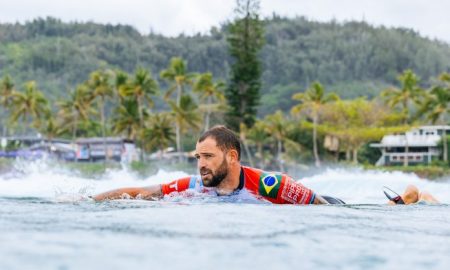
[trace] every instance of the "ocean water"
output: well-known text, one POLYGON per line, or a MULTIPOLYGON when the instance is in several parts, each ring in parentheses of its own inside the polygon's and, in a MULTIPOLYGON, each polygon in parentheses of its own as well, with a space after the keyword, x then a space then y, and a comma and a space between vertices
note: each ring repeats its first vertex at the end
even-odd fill
POLYGON ((235 197, 216 197, 192 193, 188 197, 172 196, 159 201, 123 200, 95 203, 88 196, 110 189, 127 186, 142 186, 160 183, 188 175, 184 172, 161 171, 150 177, 142 179, 125 169, 109 171, 100 179, 87 179, 45 163, 17 163, 18 172, 0 175, 0 269, 373 269, 450 269, 450 178, 435 182, 423 180, 411 174, 342 169, 328 169, 300 181, 320 194, 338 196, 349 205, 303 206, 277 205, 256 201, 245 192, 235 197), (388 206, 381 190, 385 184, 400 193, 409 184, 415 184, 421 189, 429 191, 443 203, 438 205, 421 204, 405 206, 388 206))

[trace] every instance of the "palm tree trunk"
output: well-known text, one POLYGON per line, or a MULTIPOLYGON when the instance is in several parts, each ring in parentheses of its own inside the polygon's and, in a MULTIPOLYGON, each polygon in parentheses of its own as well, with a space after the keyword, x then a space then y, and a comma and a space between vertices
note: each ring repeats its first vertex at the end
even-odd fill
POLYGON ((442 137, 443 147, 443 160, 448 166, 447 162, 448 164, 448 151, 447 136, 446 131, 447 130, 443 129, 443 135, 442 133, 443 139, 442 137))
POLYGON ((258 153, 260 156, 259 168, 263 170, 265 169, 264 166, 265 168, 265 163, 263 153, 263 145, 260 143, 258 143, 257 148, 258 153))
POLYGON ((249 151, 248 145, 246 141, 246 137, 244 133, 241 130, 240 134, 240 138, 243 145, 249 162, 251 167, 255 166, 254 165, 253 160, 251 156, 250 149, 249 151))
POLYGON ((108 160, 108 155, 106 145, 106 134, 105 123, 104 106, 104 98, 102 95, 101 100, 101 105, 100 103, 101 112, 101 121, 102 129, 103 145, 105 158, 104 159, 104 164, 106 167, 107 158, 108 160))
POLYGON ((409 156, 408 158, 409 150, 408 139, 405 131, 405 149, 404 164, 403 162, 404 167, 407 167, 409 164, 409 156))
MULTIPOLYGON (((142 107, 141 102, 142 104, 141 97, 139 97, 137 98, 138 108, 139 120, 140 132, 142 132, 144 128, 143 115, 142 111, 142 107)), ((140 161, 143 162, 144 160, 144 149, 143 144, 138 136, 136 140, 138 143, 139 148, 141 149, 140 154, 140 161)))
POLYGON ((315 159, 315 163, 316 167, 320 167, 321 165, 321 164, 318 152, 317 139, 317 113, 314 113, 313 120, 313 150, 315 159))
MULTIPOLYGON (((78 115, 76 114, 75 113, 74 120, 72 135, 72 146, 75 147, 76 134, 77 130, 78 120, 78 115)), ((73 161, 77 162, 78 160, 78 159, 75 154, 75 160, 73 161)))
POLYGON ((282 153, 282 142, 281 140, 277 140, 277 158, 279 166, 281 172, 284 172, 285 171, 284 168, 281 155, 282 153))
POLYGON ((176 122, 176 141, 177 151, 179 159, 179 162, 182 162, 183 160, 183 158, 181 152, 181 139, 180 128, 180 124, 178 120, 174 122, 176 122))
POLYGON ((209 130, 210 122, 210 118, 211 110, 210 106, 212 102, 211 98, 213 97, 209 96, 208 95, 207 106, 207 111, 205 117, 205 131, 209 130))
MULTIPOLYGON (((176 141, 177 151, 179 158, 179 162, 183 162, 183 158, 181 152, 181 142, 180 125, 179 121, 175 121, 176 127, 176 141)), ((181 85, 177 83, 177 105, 179 109, 180 107, 182 90, 181 92, 181 85)))
POLYGON ((358 164, 358 149, 353 149, 353 162, 354 164, 358 164))

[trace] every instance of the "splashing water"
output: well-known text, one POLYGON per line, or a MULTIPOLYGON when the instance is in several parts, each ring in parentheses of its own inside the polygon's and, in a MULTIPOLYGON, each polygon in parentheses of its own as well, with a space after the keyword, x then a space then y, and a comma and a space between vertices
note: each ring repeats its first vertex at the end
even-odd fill
POLYGON ((32 163, 17 161, 11 173, 0 175, 0 269, 99 269, 140 268, 149 264, 154 269, 295 269, 391 269, 400 267, 408 269, 447 269, 450 264, 450 205, 450 179, 434 182, 420 179, 414 175, 397 172, 366 171, 358 169, 330 169, 299 181, 320 194, 336 196, 351 204, 342 206, 307 206, 275 205, 255 201, 249 193, 241 192, 238 196, 211 197, 204 194, 192 193, 182 196, 169 196, 159 201, 125 200, 95 203, 87 197, 111 189, 128 186, 145 186, 167 182, 188 175, 184 172, 159 171, 154 175, 142 179, 126 168, 107 171, 100 179, 91 179, 78 176, 72 171, 56 167, 50 163, 40 161, 32 163), (445 204, 435 205, 387 206, 381 187, 388 186, 400 193, 409 183, 432 193, 445 204))
MULTIPOLYGON (((145 186, 164 183, 189 175, 180 171, 172 172, 160 170, 154 175, 143 179, 124 167, 120 169, 108 169, 101 179, 89 179, 78 176, 70 170, 52 167, 50 163, 43 161, 30 162, 18 161, 14 164, 15 171, 20 173, 6 175, 0 175, 0 197, 36 197, 70 202, 84 199, 91 195, 115 188, 135 186, 145 186)), ((450 203, 450 178, 441 180, 437 182, 421 179, 415 175, 397 172, 367 171, 360 169, 327 169, 321 173, 298 181, 320 194, 338 197, 349 203, 356 204, 378 204, 387 202, 381 190, 383 186, 389 186, 400 194, 408 184, 414 184, 421 190, 425 190, 436 196, 442 203, 450 203)))

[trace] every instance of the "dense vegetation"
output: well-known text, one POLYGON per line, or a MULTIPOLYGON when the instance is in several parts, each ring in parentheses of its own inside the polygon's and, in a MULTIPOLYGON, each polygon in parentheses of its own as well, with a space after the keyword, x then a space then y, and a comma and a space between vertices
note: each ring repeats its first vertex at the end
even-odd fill
MULTIPOLYGON (((181 152, 192 149, 199 133, 215 123, 222 123, 233 97, 226 95, 234 80, 247 75, 244 71, 254 72, 254 63, 239 62, 239 56, 248 53, 236 47, 233 56, 233 34, 237 34, 233 28, 233 23, 212 29, 210 35, 182 36, 170 38, 152 34, 144 36, 128 26, 99 25, 92 23, 63 23, 57 19, 47 18, 24 24, 0 24, 0 116, 3 135, 39 132, 48 138, 61 137, 75 139, 81 136, 121 136, 134 141, 146 152, 158 150, 162 153, 171 145, 181 152)), ((317 167, 324 161, 345 159, 349 161, 372 163, 379 157, 367 147, 369 142, 380 140, 384 134, 404 131, 416 125, 433 123, 446 124, 450 110, 450 49, 448 44, 422 38, 412 31, 401 29, 374 28, 364 23, 315 23, 302 18, 288 19, 274 17, 263 22, 265 39, 256 43, 266 44, 258 54, 257 45, 250 54, 262 58, 262 97, 259 108, 260 116, 249 124, 245 121, 237 128, 245 150, 245 162, 264 168, 284 170, 284 165, 315 161, 317 167)), ((448 144, 443 142, 444 163, 448 164, 448 144)), ((259 86, 259 76, 250 79, 259 86)), ((240 99, 250 99, 253 95, 242 95, 240 99)))
MULTIPOLYGON (((291 98, 292 94, 304 90, 314 81, 319 81, 328 89, 334 91, 344 98, 352 98, 360 96, 374 97, 386 86, 395 84, 397 75, 407 69, 412 69, 422 80, 423 87, 429 86, 433 77, 450 70, 450 46, 443 42, 429 40, 408 29, 393 29, 382 27, 374 27, 364 22, 336 22, 320 23, 301 18, 290 19, 274 16, 264 21, 265 27, 266 44, 261 52, 262 67, 262 105, 259 109, 261 115, 273 112, 280 108, 284 110, 291 107, 295 103, 291 98)), ((130 73, 140 65, 155 74, 166 68, 171 58, 178 56, 186 60, 190 71, 195 72, 211 72, 216 79, 227 80, 230 73, 231 59, 228 53, 226 35, 229 24, 225 24, 218 28, 212 28, 208 35, 182 36, 170 38, 154 34, 142 35, 131 26, 121 25, 104 25, 93 23, 64 23, 54 18, 40 18, 24 24, 0 24, 0 78, 9 73, 18 86, 29 80, 36 80, 39 87, 53 99, 67 97, 69 90, 85 80, 91 72, 100 68, 118 68, 130 73)))

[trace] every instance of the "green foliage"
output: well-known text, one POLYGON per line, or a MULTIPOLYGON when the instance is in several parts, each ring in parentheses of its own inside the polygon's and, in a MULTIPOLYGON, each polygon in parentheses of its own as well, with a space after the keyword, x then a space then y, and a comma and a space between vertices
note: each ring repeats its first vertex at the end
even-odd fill
POLYGON ((11 95, 12 101, 9 107, 11 111, 11 121, 15 122, 21 118, 25 126, 31 123, 33 127, 38 128, 40 127, 43 118, 51 112, 48 106, 48 102, 43 92, 37 88, 35 81, 29 81, 24 86, 24 91, 14 91, 11 95))
POLYGON ((234 130, 238 131, 243 123, 248 127, 252 127, 255 121, 260 98, 261 78, 261 62, 259 53, 264 44, 263 25, 259 17, 259 1, 255 0, 238 0, 236 11, 237 18, 228 26, 228 34, 229 52, 234 61, 231 66, 230 79, 228 86, 226 90, 226 95, 229 107, 227 114, 227 125, 234 130))
POLYGON ((144 143, 143 144, 145 150, 150 151, 159 150, 162 158, 163 153, 174 141, 174 134, 170 116, 166 113, 159 113, 151 116, 147 121, 147 126, 142 132, 141 138, 144 143))
POLYGON ((401 84, 401 88, 397 88, 393 87, 387 89, 382 92, 381 95, 385 99, 387 104, 392 108, 394 108, 398 105, 400 105, 402 110, 401 111, 404 116, 403 124, 411 124, 413 119, 410 109, 413 104, 418 106, 425 96, 425 92, 419 85, 419 79, 417 75, 411 70, 405 70, 402 74, 398 76, 398 79, 401 84))
MULTIPOLYGON (((431 78, 444 71, 450 70, 450 48, 448 44, 423 38, 412 30, 381 27, 374 27, 364 22, 352 22, 338 23, 334 21, 324 23, 314 22, 302 17, 291 19, 275 16, 264 19, 265 44, 260 53, 262 65, 261 92, 264 106, 258 108, 261 117, 282 108, 285 112, 294 104, 293 100, 284 107, 267 106, 265 102, 279 97, 287 103, 294 92, 276 95, 275 91, 290 85, 297 85, 297 89, 305 89, 315 80, 319 81, 329 90, 337 93, 343 98, 353 98, 363 95, 371 98, 378 95, 379 91, 395 84, 397 75, 407 69, 413 70, 422 80, 421 87, 425 88, 431 84, 431 78)), ((220 28, 212 28, 209 34, 189 36, 181 35, 175 38, 152 34, 142 35, 130 26, 122 25, 104 25, 92 23, 65 23, 56 18, 37 18, 25 24, 0 24, 0 77, 10 74, 18 86, 28 81, 35 80, 51 102, 68 96, 69 91, 85 80, 92 71, 101 68, 114 70, 118 68, 131 74, 139 65, 155 74, 166 68, 167 61, 174 56, 180 56, 188 62, 191 70, 202 73, 210 72, 218 79, 227 80, 233 60, 228 54, 226 35, 231 24, 225 24, 220 28)), ((165 107, 163 102, 155 105, 157 110, 165 107)))

